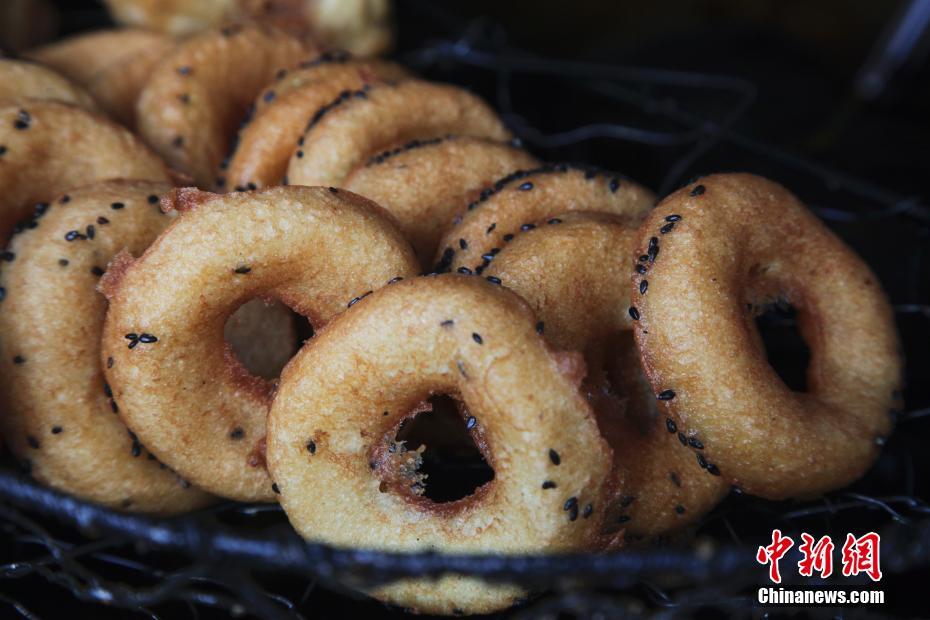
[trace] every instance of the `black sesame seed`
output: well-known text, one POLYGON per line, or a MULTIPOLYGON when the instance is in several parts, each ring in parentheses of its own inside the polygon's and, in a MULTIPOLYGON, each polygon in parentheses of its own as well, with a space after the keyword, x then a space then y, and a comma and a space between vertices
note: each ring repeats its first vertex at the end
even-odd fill
POLYGON ((483 344, 483 340, 479 333, 472 333, 472 337, 475 342, 480 345, 483 344))
MULTIPOLYGON (((46 202, 39 202, 34 207, 34 214, 36 218, 43 216, 47 211, 50 205, 46 202)), ((67 196, 63 196, 61 200, 62 203, 68 202, 71 199, 67 196)))
POLYGON ((576 497, 572 496, 565 501, 563 505, 563 511, 570 511, 573 507, 577 507, 578 501, 576 497))
POLYGON ((641 295, 646 293, 648 289, 648 281, 644 279, 640 282, 639 289, 639 291, 641 295))
POLYGON ((666 224, 660 228, 660 232, 661 234, 665 234, 669 233, 673 229, 675 225, 674 222, 671 222, 666 224))
POLYGON ((553 489, 557 487, 557 485, 554 481, 548 480, 547 480, 542 483, 541 488, 545 490, 553 489))
POLYGON ((112 357, 108 357, 107 362, 107 368, 112 368, 114 364, 114 358, 112 357))
POLYGON ((176 68, 176 70, 178 74, 186 76, 191 74, 192 70, 190 66, 181 66, 176 68))
POLYGON ((110 403, 111 409, 114 414, 118 413, 119 412, 119 408, 115 400, 111 400, 110 403))
POLYGON ((61 426, 55 426, 51 427, 51 433, 54 434, 60 434, 63 430, 61 426))
POLYGON ((705 193, 705 187, 702 185, 697 185, 691 190, 690 195, 690 196, 694 197, 699 196, 705 193))
POLYGON ((273 483, 272 486, 272 491, 276 494, 280 494, 280 491, 278 485, 275 483, 273 483))
POLYGON ((708 463, 706 468, 708 472, 709 473, 715 476, 721 476, 720 471, 718 467, 714 464, 712 463, 708 463))
POLYGON ((63 267, 68 266, 69 264, 69 260, 64 258, 62 258, 58 260, 58 264, 63 267))
POLYGON ((242 439, 245 435, 245 430, 240 427, 238 427, 231 431, 229 435, 230 439, 234 440, 238 440, 242 439))
POLYGON ((702 469, 707 469, 708 465, 708 463, 703 455, 699 453, 696 455, 696 459, 699 465, 702 469))
POLYGON ((266 102, 271 102, 275 97, 275 93, 273 90, 269 90, 264 94, 263 99, 266 102))
POLYGON ((315 454, 317 447, 315 441, 311 440, 305 445, 307 450, 311 455, 315 454))
POLYGON ((105 271, 101 268, 97 266, 93 266, 90 270, 92 274, 99 277, 100 276, 104 275, 105 271))
POLYGON ((112 210, 119 210, 124 208, 125 204, 121 202, 114 202, 110 204, 112 210))
POLYGON ((638 261, 640 262, 644 262, 648 261, 649 257, 647 254, 643 254, 638 257, 638 261))
POLYGON ((704 449, 703 443, 695 437, 690 437, 688 440, 689 445, 694 448, 700 450, 704 449))
POLYGON ((183 93, 178 95, 178 100, 182 103, 187 105, 190 101, 190 95, 187 93, 183 93))
POLYGON ((31 117, 29 113, 24 110, 20 110, 14 123, 14 127, 18 130, 24 130, 29 128, 31 121, 31 117))
POLYGON ((444 328, 448 328, 454 326, 454 320, 450 319, 449 319, 442 321, 439 325, 444 328))
POLYGON ((492 223, 486 230, 486 234, 490 234, 492 232, 496 229, 496 223, 492 223))
POLYGON ((26 362, 26 358, 21 355, 17 355, 13 357, 13 363, 18 365, 22 364, 26 362))
POLYGON ((172 143, 173 147, 177 148, 181 148, 184 144, 184 140, 183 136, 177 136, 173 139, 172 143))
POLYGON ((590 517, 592 515, 593 511, 593 505, 591 504, 587 504, 584 508, 582 512, 582 517, 586 519, 590 517))
POLYGON ((6 290, 4 287, 0 287, 0 301, 4 300, 6 295, 6 290))
POLYGON ((400 276, 396 276, 392 278, 386 283, 389 285, 403 280, 404 278, 400 276))
POLYGON ((685 507, 681 505, 676 505, 675 510, 676 513, 680 515, 685 513, 685 507))
POLYGON ((0 145, 0 156, 3 156, 7 151, 7 147, 4 145, 0 145))
POLYGON ((686 437, 683 432, 678 432, 678 438, 681 444, 686 446, 688 442, 686 437))
POLYGON ((495 284, 500 285, 502 282, 500 278, 493 276, 487 276, 486 279, 493 284, 495 284))
POLYGON ((676 222, 681 220, 681 215, 675 214, 673 214, 665 217, 665 221, 668 222, 676 222))
POLYGON ((666 423, 667 430, 671 433, 673 433, 677 432, 677 425, 673 419, 671 418, 667 418, 666 423))
POLYGON ((462 250, 463 250, 467 249, 468 245, 467 241, 463 238, 459 238, 459 245, 462 250))
POLYGON ((106 225, 110 223, 110 221, 105 217, 101 216, 97 218, 97 223, 100 225, 106 225))
POLYGON ((95 235, 95 229, 94 225, 88 225, 86 228, 86 235, 88 239, 94 239, 95 235))
POLYGON ((609 184, 609 188, 612 193, 615 193, 619 187, 621 181, 617 178, 615 177, 610 180, 609 184))
POLYGON ((142 447, 140 443, 134 440, 131 447, 131 453, 133 457, 139 457, 141 454, 142 447))
POLYGON ((530 223, 526 223, 522 225, 521 224, 520 230, 524 232, 534 229, 536 227, 534 224, 530 223))
POLYGON ((513 240, 514 236, 513 234, 508 233, 503 236, 503 240, 506 242, 513 240))
POLYGON ((109 399, 113 396, 112 390, 108 383, 104 382, 104 393, 109 399))
POLYGON ((556 450, 550 448, 549 453, 549 457, 551 461, 554 465, 560 465, 561 461, 560 456, 556 450))
MULTIPOLYGON (((339 189, 335 187, 328 187, 329 191, 334 194, 335 194, 339 193, 339 189)), ((254 187, 253 187, 249 189, 254 189, 254 187)))
POLYGON ((234 273, 242 275, 247 274, 251 272, 251 267, 247 266, 240 266, 234 269, 234 273))
POLYGON ((153 194, 154 195, 149 195, 147 198, 148 203, 151 204, 158 204, 159 202, 159 198, 158 196, 153 194))
POLYGON ((461 361, 457 361, 457 367, 459 371, 463 378, 468 378, 464 365, 465 364, 461 361))
POLYGON ((647 269, 645 265, 641 264, 637 264, 635 267, 635 271, 639 274, 642 275, 646 273, 647 269))
POLYGON ((303 158, 304 154, 304 151, 302 150, 297 150, 295 154, 297 158, 303 158))
POLYGON ((477 424, 477 420, 474 416, 469 416, 466 420, 466 429, 469 430, 473 429, 476 425, 477 424))
POLYGON ((638 310, 634 307, 631 306, 628 311, 630 316, 633 320, 638 321, 640 318, 640 314, 638 310))
POLYGON ((666 401, 671 400, 675 398, 676 394, 673 389, 667 389, 660 392, 657 396, 658 400, 666 401))
POLYGON ((537 321, 535 328, 537 333, 541 335, 544 333, 545 325, 543 321, 539 321, 538 323, 537 321))
POLYGON ((154 343, 158 341, 157 337, 150 334, 144 333, 139 336, 139 342, 148 344, 150 343, 154 343))
POLYGON ((16 256, 14 252, 6 250, 0 253, 0 257, 3 261, 10 262, 14 261, 16 256))
POLYGON ((522 191, 526 191, 530 190, 534 187, 532 182, 525 182, 518 187, 518 189, 522 191))
POLYGON ((670 472, 669 475, 670 479, 675 486, 677 487, 681 487, 681 482, 680 478, 676 472, 670 472))
POLYGON ((463 266, 457 269, 457 272, 466 275, 471 275, 473 274, 472 270, 467 267, 463 266))
POLYGON ((562 223, 562 220, 558 218, 552 218, 547 221, 548 224, 553 225, 559 224, 562 223))
POLYGON ((39 449, 40 447, 39 441, 33 436, 29 435, 28 437, 27 435, 27 442, 29 446, 33 449, 39 449))

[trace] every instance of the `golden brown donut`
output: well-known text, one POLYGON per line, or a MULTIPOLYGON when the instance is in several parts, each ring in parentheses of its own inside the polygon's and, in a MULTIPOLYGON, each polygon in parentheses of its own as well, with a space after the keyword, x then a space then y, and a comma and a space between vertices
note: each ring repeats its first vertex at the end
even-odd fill
POLYGON ((318 110, 335 99, 344 90, 354 90, 376 82, 401 80, 408 76, 407 71, 395 63, 381 60, 358 60, 344 53, 329 52, 302 64, 295 70, 281 72, 275 81, 261 92, 253 105, 255 112, 250 121, 240 130, 235 149, 224 172, 219 175, 220 187, 240 189, 264 187, 281 183, 286 174, 289 159, 298 147, 298 142, 309 118, 318 110))
POLYGON ((141 136, 176 169, 191 175, 200 187, 214 187, 217 170, 253 100, 261 90, 280 70, 290 68, 314 50, 309 43, 267 26, 253 25, 238 25, 202 33, 182 43, 157 65, 139 97, 137 107, 137 124, 141 136))
POLYGON ((287 177, 289 184, 341 186, 350 172, 384 149, 416 139, 428 139, 452 133, 503 141, 509 140, 511 136, 493 110, 478 97, 457 87, 418 80, 409 80, 396 84, 380 84, 354 91, 347 91, 312 115, 308 120, 305 132, 289 163, 287 177))
POLYGON ((181 215, 138 260, 124 254, 112 263, 101 285, 110 302, 103 338, 103 356, 107 377, 123 416, 149 450, 192 482, 227 498, 251 501, 274 500, 271 483, 263 466, 263 440, 273 384, 247 373, 223 339, 223 327, 232 311, 251 298, 278 298, 319 328, 351 301, 385 284, 389 280, 418 272, 411 248, 377 205, 346 191, 301 187, 280 187, 252 193, 213 194, 185 188, 165 200, 166 207, 181 210, 181 215))
POLYGON ((33 51, 29 56, 67 75, 87 89, 104 111, 114 119, 130 128, 135 126, 136 101, 156 64, 175 46, 175 41, 169 37, 144 30, 127 29, 123 30, 102 30, 75 36, 33 51))
POLYGON ((0 427, 11 450, 39 481, 55 488, 110 507, 143 512, 178 513, 202 506, 211 499, 155 460, 116 414, 101 368, 99 339, 106 311, 106 299, 94 290, 108 260, 124 248, 140 253, 171 221, 159 208, 159 196, 171 189, 169 184, 142 181, 111 181, 79 188, 40 206, 29 226, 8 246, 16 258, 0 272, 0 377, 5 403, 0 427))
POLYGON ((617 486, 611 501, 607 532, 623 530, 628 539, 665 533, 690 524, 714 507, 730 489, 726 481, 694 470, 695 457, 685 438, 684 446, 676 434, 669 434, 665 418, 660 417, 651 391, 641 369, 632 334, 628 272, 637 231, 626 218, 610 213, 571 212, 542 222, 527 232, 518 233, 483 272, 519 294, 533 309, 540 322, 538 328, 555 349, 584 352, 588 371, 583 384, 603 435, 612 448, 617 486))
POLYGON ((126 129, 104 118, 74 106, 48 101, 18 105, 0 106, 0 188, 0 237, 5 237, 16 221, 29 216, 35 203, 50 201, 55 196, 75 187, 102 180, 121 178, 171 182, 162 161, 126 129))
POLYGON ((485 186, 513 171, 538 166, 538 161, 528 153, 511 144, 479 138, 450 136, 424 140, 415 140, 377 154, 349 175, 344 184, 347 189, 370 198, 385 208, 396 218, 401 229, 412 243, 424 267, 430 266, 440 238, 458 208, 485 186))
POLYGON ((119 23, 150 28, 177 35, 187 35, 232 21, 251 20, 265 21, 297 34, 311 33, 328 48, 346 49, 359 55, 373 55, 383 52, 390 47, 393 36, 389 0, 243 0, 106 0, 106 4, 115 20, 119 23))
POLYGON ((52 70, 35 63, 10 59, 0 58, 0 104, 6 105, 17 104, 21 105, 32 100, 48 100, 75 105, 94 112, 98 108, 90 94, 68 79, 52 70))
POLYGON ((772 499, 809 496, 845 486, 863 474, 875 459, 891 427, 889 412, 901 380, 901 361, 892 310, 876 278, 865 264, 782 186, 747 173, 709 176, 670 195, 641 224, 633 277, 633 300, 630 311, 644 367, 664 416, 692 441, 700 442, 693 468, 725 478, 749 493, 772 499), (798 329, 811 350, 806 392, 791 391, 768 364, 763 347, 757 346, 754 310, 774 301, 789 302, 798 312, 798 329))
POLYGON ((641 186, 620 176, 590 168, 581 168, 561 163, 516 172, 501 179, 481 191, 446 231, 438 246, 436 270, 443 271, 451 268, 466 273, 476 272, 480 274, 506 242, 523 229, 570 211, 581 210, 613 213, 627 217, 633 223, 654 203, 654 194, 641 186))
MULTIPOLYGON (((526 304, 511 292, 480 279, 448 274, 408 280, 381 289, 339 315, 285 367, 269 418, 268 465, 289 520, 304 538, 336 545, 395 551, 439 551, 449 553, 556 553, 600 548, 612 452, 600 436, 593 413, 578 389, 577 358, 552 352, 534 330, 536 321, 526 304), (399 450, 394 438, 401 421, 415 415, 421 403, 432 394, 449 394, 464 402, 475 421, 471 430, 486 461, 494 468, 494 479, 463 499, 438 505, 420 493, 430 482, 416 471, 416 451, 399 450)), ((406 581, 371 591, 376 598, 424 613, 488 613, 511 605, 521 590, 510 586, 491 586, 477 579, 448 576, 437 582, 406 581)))

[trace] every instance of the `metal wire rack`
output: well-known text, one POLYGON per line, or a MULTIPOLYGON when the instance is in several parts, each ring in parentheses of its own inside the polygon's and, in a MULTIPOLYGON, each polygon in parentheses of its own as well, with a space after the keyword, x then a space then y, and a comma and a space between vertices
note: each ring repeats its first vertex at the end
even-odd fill
MULTIPOLYGON (((722 75, 542 59, 510 48, 501 29, 482 20, 462 25, 424 3, 416 5, 455 34, 409 52, 401 59, 428 76, 464 83, 490 96, 509 125, 528 147, 551 159, 574 159, 618 169, 617 151, 661 152, 663 176, 650 179, 663 195, 716 163, 710 153, 722 147, 741 156, 728 166, 762 171, 798 190, 816 212, 870 260, 881 252, 869 235, 896 240, 894 265, 879 261, 876 266, 893 299, 909 363, 910 385, 904 396, 912 407, 898 416, 898 427, 873 470, 853 487, 813 501, 769 502, 734 493, 691 533, 612 554, 524 557, 384 553, 306 543, 293 532, 278 506, 227 503, 185 517, 162 519, 116 513, 41 487, 9 463, 0 468, 0 612, 36 619, 68 609, 71 615, 101 617, 202 618, 250 615, 265 618, 300 618, 355 615, 392 617, 403 613, 358 596, 354 589, 410 576, 436 576, 449 572, 481 576, 490 581, 520 583, 539 593, 506 614, 511 617, 674 617, 718 612, 749 617, 763 612, 753 606, 755 589, 763 584, 765 572, 755 561, 755 546, 766 543, 772 528, 844 536, 846 531, 879 531, 882 536, 882 566, 890 603, 868 614, 911 615, 921 610, 908 592, 930 574, 930 481, 923 446, 930 437, 930 396, 916 379, 928 368, 930 309, 927 298, 930 209, 920 196, 900 194, 848 172, 776 148, 736 129, 757 95, 753 82, 722 75), (574 125, 577 98, 588 98, 589 109, 609 108, 608 121, 574 125), (555 89, 562 94, 558 112, 523 99, 555 89)), ((770 329, 791 328, 792 318, 781 317, 770 329)), ((836 616, 836 610, 818 607, 808 614, 836 616)), ((834 579, 832 583, 849 586, 856 580, 834 579)))

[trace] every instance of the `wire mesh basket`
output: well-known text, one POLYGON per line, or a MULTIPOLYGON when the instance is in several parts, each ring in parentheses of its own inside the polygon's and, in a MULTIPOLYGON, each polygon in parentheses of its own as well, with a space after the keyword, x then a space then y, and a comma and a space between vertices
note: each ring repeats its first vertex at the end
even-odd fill
MULTIPOLYGON (((686 533, 609 554, 519 557, 383 553, 357 549, 338 549, 302 541, 290 527, 278 505, 223 504, 186 516, 164 519, 118 513, 43 488, 9 462, 0 467, 0 614, 13 612, 28 618, 60 615, 64 608, 77 617, 227 617, 297 618, 325 616, 390 616, 404 613, 355 594, 357 589, 411 576, 435 577, 449 572, 527 586, 535 594, 506 614, 513 617, 657 617, 721 613, 746 616, 762 614, 753 601, 767 573, 755 560, 756 546, 767 543, 772 529, 844 536, 846 532, 879 531, 887 604, 870 614, 919 615, 924 612, 913 593, 930 576, 930 480, 925 445, 930 438, 930 395, 921 380, 928 367, 930 312, 926 253, 930 246, 930 209, 919 196, 892 191, 862 176, 776 148, 739 127, 758 95, 754 82, 726 75, 544 59, 510 47, 501 29, 483 20, 461 23, 425 3, 417 3, 444 36, 404 54, 401 59, 427 77, 466 85, 487 97, 527 147, 548 160, 580 161, 626 172, 665 194, 699 174, 734 168, 764 174, 790 187, 876 269, 891 296, 908 361, 907 411, 898 412, 896 429, 869 475, 851 487, 811 501, 769 502, 734 492, 696 527, 686 533)), ((802 375, 791 314, 777 314, 761 323, 771 359, 782 356, 802 375)), ((826 580, 844 587, 861 583, 849 578, 826 580)), ((837 615, 827 607, 807 610, 809 615, 837 615)), ((787 583, 806 583, 790 574, 787 583)))

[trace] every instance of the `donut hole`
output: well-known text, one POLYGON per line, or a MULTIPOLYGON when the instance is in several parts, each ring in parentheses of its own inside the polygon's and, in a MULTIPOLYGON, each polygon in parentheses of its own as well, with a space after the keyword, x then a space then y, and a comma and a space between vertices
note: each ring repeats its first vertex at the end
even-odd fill
POLYGON ((267 301, 259 299, 253 299, 241 305, 228 319, 224 327, 224 336, 241 364, 252 375, 268 380, 273 380, 279 377, 281 370, 300 347, 304 341, 313 336, 313 328, 309 321, 279 301, 267 301))
MULTIPOLYGON (((421 496, 435 503, 447 503, 463 499, 472 495, 481 487, 494 479, 494 472, 478 448, 468 427, 470 418, 462 402, 450 395, 440 394, 429 397, 423 411, 404 420, 398 428, 395 440, 404 443, 408 450, 415 451, 424 446, 419 452, 419 461, 417 470, 423 487, 417 490, 421 496)), ((476 420, 471 423, 473 429, 480 423, 476 420)), ((387 490, 387 485, 382 483, 382 491, 387 490)))
POLYGON ((807 391, 807 371, 810 361, 810 349, 802 336, 798 326, 798 310, 784 298, 760 304, 747 304, 747 308, 753 317, 755 326, 768 363, 790 390, 801 392, 807 391))

